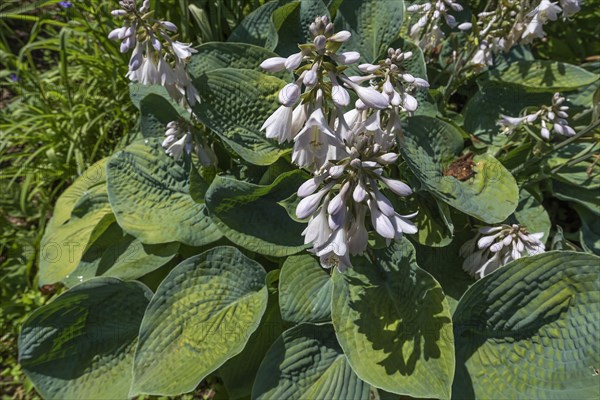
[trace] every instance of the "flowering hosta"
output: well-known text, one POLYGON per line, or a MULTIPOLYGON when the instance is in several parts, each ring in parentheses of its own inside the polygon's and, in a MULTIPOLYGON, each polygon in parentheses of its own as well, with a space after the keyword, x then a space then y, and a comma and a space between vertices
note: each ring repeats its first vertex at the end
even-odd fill
POLYGON ((178 27, 150 10, 150 2, 120 1, 110 37, 121 41, 121 52, 130 52, 131 99, 140 110, 140 131, 132 144, 94 165, 60 197, 41 244, 39 285, 63 283, 68 289, 28 318, 20 335, 20 363, 44 398, 127 398, 146 394, 172 396, 194 391, 204 379, 225 399, 366 399, 406 396, 421 398, 590 398, 597 395, 600 333, 598 194, 600 189, 597 137, 600 84, 597 64, 578 66, 534 57, 538 39, 553 40, 542 27, 569 22, 583 6, 577 1, 462 2, 445 0, 405 4, 400 0, 268 2, 251 12, 226 42, 194 46, 177 40, 178 27))

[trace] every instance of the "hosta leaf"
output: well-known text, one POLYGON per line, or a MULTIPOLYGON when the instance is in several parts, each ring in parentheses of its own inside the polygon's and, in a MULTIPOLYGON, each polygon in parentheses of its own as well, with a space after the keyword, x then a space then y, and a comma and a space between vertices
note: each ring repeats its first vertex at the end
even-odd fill
POLYGON ((224 142, 245 160, 255 165, 269 165, 276 161, 280 156, 289 151, 275 141, 266 138, 264 133, 260 129, 265 120, 278 108, 278 92, 286 83, 275 77, 251 70, 242 70, 225 68, 209 72, 194 80, 194 84, 198 90, 203 102, 194 106, 194 111, 202 123, 218 134, 224 142))
POLYGON ((474 156, 473 163, 474 176, 462 181, 452 176, 443 176, 443 165, 447 165, 462 149, 462 136, 454 127, 440 120, 424 116, 417 116, 409 119, 400 149, 403 156, 408 166, 420 181, 425 189, 454 208, 488 223, 496 223, 504 221, 516 208, 518 201, 518 188, 512 175, 494 157, 484 154, 474 156))
POLYGON ((354 267, 343 273, 333 273, 332 318, 338 340, 352 368, 362 380, 390 392, 417 397, 449 398, 451 384, 454 373, 454 350, 449 307, 441 288, 434 278, 416 265, 414 249, 406 238, 386 249, 374 252, 375 265, 363 258, 353 260, 354 267))
POLYGON ((88 246, 107 228, 114 219, 107 195, 105 166, 107 160, 103 160, 93 166, 73 183, 57 201, 56 212, 48 225, 41 242, 40 250, 39 285, 51 284, 63 280, 75 269, 88 246))
MULTIPOLYGON (((271 293, 272 286, 268 283, 269 288, 269 296, 267 308, 257 329, 250 337, 243 351, 228 361, 218 370, 218 374, 223 381, 230 399, 248 398, 251 394, 253 385, 257 372, 262 361, 269 348, 284 330, 283 323, 280 312, 277 293, 271 293)), ((279 273, 279 270, 269 272, 267 279, 267 283, 271 275, 279 273)))
POLYGON ((143 314, 152 294, 149 289, 137 282, 123 282, 113 278, 97 278, 74 287, 32 313, 23 325, 19 338, 19 362, 41 396, 46 399, 127 399, 132 378, 133 352, 143 314))
POLYGON ((400 0, 395 1, 383 0, 346 0, 339 7, 335 20, 335 26, 337 31, 344 29, 350 31, 353 36, 343 45, 342 50, 350 51, 358 51, 361 55, 361 59, 367 62, 374 62, 389 46, 399 35, 404 16, 404 2, 400 0))
POLYGON ((296 191, 303 180, 303 174, 299 171, 293 171, 282 175, 270 185, 257 185, 225 177, 217 176, 213 181, 205 197, 205 203, 215 224, 230 241, 249 250, 262 254, 279 257, 290 255, 299 252, 305 248, 302 235, 305 225, 294 221, 290 219, 284 207, 277 203, 287 198, 296 191))
POLYGON ((535 256, 522 258, 511 263, 480 280, 469 289, 461 300, 454 315, 457 361, 457 371, 453 390, 458 398, 488 399, 493 398, 529 398, 575 399, 592 398, 598 395, 598 378, 593 371, 600 363, 600 281, 598 273, 600 258, 582 253, 553 251, 535 256))
POLYGON ((464 126, 466 131, 474 135, 481 141, 487 144, 492 144, 500 146, 508 141, 508 136, 501 133, 502 129, 498 124, 502 114, 510 116, 519 116, 522 110, 527 107, 539 108, 542 104, 551 104, 552 93, 535 93, 529 92, 523 88, 505 85, 495 84, 488 84, 479 88, 479 89, 470 100, 466 103, 464 111, 464 126), (481 104, 494 104, 494 107, 482 107, 481 104))
POLYGON ((112 157, 107 166, 107 182, 109 198, 118 222, 124 231, 147 244, 157 244, 177 241, 193 246, 201 246, 217 240, 222 236, 208 216, 204 205, 194 202, 189 193, 189 167, 182 161, 178 162, 165 154, 159 139, 151 138, 141 142, 135 142, 112 157))
POLYGON ((251 398, 258 400, 269 399, 342 399, 346 400, 361 399, 368 400, 370 387, 358 378, 352 370, 337 341, 331 324, 323 324, 319 325, 304 323, 285 331, 281 336, 270 348, 258 371, 251 398))
POLYGON ((418 243, 429 246, 438 247, 442 247, 447 245, 452 241, 453 229, 451 223, 449 207, 443 202, 425 192, 417 192, 407 200, 408 206, 406 210, 399 210, 400 214, 408 214, 418 209, 418 214, 412 220, 418 228, 417 232, 413 237, 418 243))
POLYGON ((460 248, 465 241, 473 237, 476 233, 469 231, 464 231, 456 234, 452 241, 448 246, 442 247, 426 247, 420 244, 415 245, 416 251, 416 258, 418 265, 433 276, 440 284, 445 294, 451 311, 454 311, 459 300, 470 285, 474 283, 474 279, 469 276, 468 273, 463 270, 462 265, 464 260, 459 253, 460 248))
POLYGON ((555 197, 561 200, 572 202, 584 207, 598 217, 600 214, 600 190, 596 189, 590 189, 553 180, 552 183, 552 192, 555 197))
POLYGON ((153 137, 160 138, 161 142, 165 137, 166 126, 170 121, 185 120, 190 121, 190 113, 169 99, 154 93, 147 95, 140 100, 140 127, 142 135, 144 138, 153 137))
MULTIPOLYGON (((263 71, 259 66, 265 59, 278 56, 277 54, 265 48, 245 43, 236 43, 210 42, 201 45, 196 48, 198 52, 193 55, 187 67, 189 73, 193 79, 200 77, 201 75, 214 70, 223 68, 252 69, 259 71, 263 71)), ((291 74, 285 70, 274 75, 285 80, 291 80, 291 74)))
POLYGON ((510 64, 507 68, 502 70, 494 69, 490 70, 489 75, 490 80, 497 81, 507 84, 521 86, 532 92, 549 91, 555 92, 569 90, 588 85, 597 80, 600 76, 587 71, 584 69, 570 64, 548 60, 521 60, 510 64))
POLYGON ((575 209, 579 215, 582 225, 580 235, 580 241, 583 248, 587 251, 600 256, 600 219, 586 208, 575 204, 575 209))
POLYGON ((54 209, 52 217, 50 219, 46 228, 48 230, 61 225, 68 221, 75 206, 90 189, 106 183, 106 164, 109 158, 104 158, 91 166, 64 191, 57 200, 54 209))
POLYGON ((322 322, 330 320, 330 312, 332 281, 328 272, 321 267, 316 259, 309 255, 305 254, 287 258, 282 267, 279 284, 279 298, 282 317, 286 321, 294 323, 309 322, 322 322))
POLYGON ((216 247, 199 255, 187 259, 174 268, 159 286, 146 311, 140 330, 140 335, 134 361, 134 378, 131 395, 143 393, 167 395, 175 395, 192 391, 201 380, 243 349, 250 335, 256 330, 267 305, 267 289, 265 285, 265 271, 261 265, 245 256, 238 250, 232 247, 216 247))
POLYGON ((329 16, 328 9, 322 0, 302 0, 299 5, 288 15, 278 31, 279 40, 275 51, 282 56, 286 57, 299 51, 298 45, 313 42, 309 30, 309 25, 319 16, 329 16))
POLYGON ((67 286, 71 286, 98 276, 113 277, 125 280, 137 279, 161 267, 175 257, 179 246, 177 242, 153 245, 144 244, 133 236, 123 232, 116 222, 109 226, 102 234, 87 250, 76 268, 64 281, 67 286))
POLYGON ((541 203, 532 195, 527 190, 523 189, 520 192, 520 201, 514 215, 519 224, 525 225, 530 233, 543 232, 544 234, 541 240, 544 242, 548 239, 551 227, 550 217, 541 203))
POLYGON ((241 42, 263 47, 272 50, 276 48, 278 38, 276 30, 272 20, 272 15, 279 5, 279 1, 272 1, 267 3, 250 13, 235 29, 227 40, 231 42, 241 42))

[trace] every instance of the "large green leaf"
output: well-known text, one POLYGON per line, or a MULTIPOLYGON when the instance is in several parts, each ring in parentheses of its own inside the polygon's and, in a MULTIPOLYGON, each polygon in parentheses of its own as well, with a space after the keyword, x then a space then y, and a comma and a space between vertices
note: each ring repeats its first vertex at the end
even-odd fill
POLYGON ((42 239, 40 248, 39 285, 51 284, 63 280, 75 269, 85 251, 91 243, 115 220, 108 200, 106 186, 105 159, 95 164, 72 184, 58 200, 55 209, 55 213, 50 221, 42 239))
POLYGON ((166 125, 172 121, 183 120, 190 121, 191 113, 182 108, 180 105, 174 103, 170 98, 166 98, 158 93, 149 93, 140 99, 140 127, 142 135, 144 138, 153 137, 160 138, 162 141, 165 137, 166 125))
POLYGON ((272 20, 273 13, 279 6, 279 1, 270 1, 252 12, 238 25, 228 38, 229 42, 240 42, 247 43, 263 47, 272 50, 276 47, 278 39, 277 32, 272 20))
POLYGON ((346 400, 361 399, 368 400, 370 387, 355 375, 336 340, 335 333, 330 324, 315 324, 303 323, 283 333, 269 350, 258 371, 251 398, 258 400, 269 399, 342 399, 346 400))
POLYGON ((555 197, 561 200, 572 202, 582 206, 591 212, 598 218, 600 215, 600 190, 596 189, 588 189, 580 186, 564 183, 560 181, 556 181, 552 180, 552 192, 555 197))
POLYGON ((177 241, 193 246, 201 246, 217 240, 222 236, 208 216, 205 206, 194 202, 189 193, 189 167, 183 161, 177 162, 166 154, 158 138, 150 138, 140 142, 136 142, 112 156, 107 166, 107 182, 109 199, 119 224, 123 230, 147 244, 157 244, 177 241))
POLYGON ((393 1, 387 0, 345 0, 339 7, 335 20, 336 31, 344 29, 350 31, 353 36, 342 46, 342 50, 349 50, 358 51, 365 62, 374 62, 389 46, 399 35, 404 16, 404 2, 400 0, 393 1))
MULTIPOLYGON (((193 79, 200 77, 201 75, 214 70, 223 68, 252 69, 263 72, 259 66, 265 59, 278 56, 277 54, 265 48, 245 43, 238 43, 208 42, 196 48, 197 52, 191 58, 187 66, 187 70, 193 79)), ((274 75, 285 80, 291 80, 291 74, 285 70, 274 75)))
POLYGON ((283 322, 281 318, 279 307, 278 297, 276 288, 279 270, 275 270, 267 273, 267 284, 269 292, 269 296, 267 308, 257 329, 250 337, 243 351, 225 363, 218 371, 218 375, 223 381, 230 399, 248 398, 251 394, 256 375, 262 360, 270 347, 281 334, 284 330, 283 322))
POLYGON ((291 323, 312 322, 322 322, 330 320, 330 312, 332 281, 328 273, 319 265, 318 260, 307 254, 287 258, 282 267, 279 284, 279 296, 282 318, 291 323))
POLYGON ((600 76, 587 71, 584 69, 570 64, 548 60, 521 60, 512 63, 505 69, 494 69, 490 70, 488 78, 491 80, 501 82, 505 84, 521 86, 531 92, 550 91, 554 92, 575 89, 582 86, 586 86, 597 80, 600 76))
POLYGON ((418 228, 417 232, 413 237, 418 243, 429 246, 436 247, 442 247, 447 245, 452 241, 453 233, 453 228, 448 205, 426 192, 418 192, 408 198, 405 205, 400 207, 399 212, 402 214, 408 214, 418 209, 418 215, 412 220, 418 228))
POLYGON ((309 27, 316 17, 325 16, 330 16, 327 8, 322 0, 301 0, 299 6, 294 8, 292 12, 287 17, 283 22, 278 32, 279 39, 277 45, 276 52, 286 57, 299 51, 298 45, 313 42, 309 31, 309 27))
POLYGON ((97 276, 113 277, 125 280, 137 279, 161 267, 174 258, 179 247, 179 243, 175 242, 162 244, 150 245, 145 244, 135 237, 125 233, 116 222, 108 227, 96 241, 88 248, 75 270, 63 281, 69 287, 97 276))
POLYGON ((285 82, 275 77, 252 70, 243 70, 226 68, 209 72, 194 80, 194 84, 198 90, 203 102, 194 106, 194 111, 202 123, 218 134, 224 142, 245 160, 255 165, 269 165, 276 161, 280 156, 289 151, 283 145, 278 145, 276 141, 268 139, 260 129, 265 120, 278 108, 278 91, 284 86, 285 82))
POLYGON ((59 296, 53 301, 33 312, 22 327, 19 339, 19 362, 41 396, 46 399, 127 399, 132 377, 133 353, 143 313, 152 295, 149 289, 137 282, 123 282, 113 278, 97 278, 76 286, 59 296))
POLYGON ((252 333, 256 330, 267 305, 266 273, 261 265, 245 256, 234 247, 216 247, 186 260, 172 270, 159 286, 147 309, 142 322, 139 340, 135 355, 134 374, 131 395, 143 393, 167 395, 175 395, 191 391, 198 385, 200 381, 228 360, 242 351, 252 333))
POLYGON ((205 203, 215 224, 230 241, 249 250, 262 254, 279 257, 290 255, 298 252, 306 248, 301 234, 305 226, 290 219, 285 208, 277 203, 287 198, 296 191, 303 180, 303 174, 299 171, 292 171, 282 175, 271 184, 264 186, 236 180, 232 178, 217 176, 213 181, 205 196, 205 203))
POLYGON ((443 176, 444 167, 461 151, 463 146, 461 134, 451 125, 440 120, 424 116, 416 116, 408 120, 405 135, 402 140, 400 150, 409 168, 422 183, 424 188, 454 208, 488 223, 496 223, 504 221, 516 209, 518 202, 518 188, 514 178, 495 158, 486 154, 474 156, 473 177, 463 181, 451 176, 443 176))
POLYGON ((406 238, 386 249, 375 252, 372 263, 365 258, 353 259, 354 268, 342 273, 335 273, 333 279, 334 285, 332 297, 332 318, 338 340, 353 369, 362 380, 390 392, 417 397, 449 398, 451 384, 454 373, 454 351, 450 313, 448 304, 440 286, 433 277, 419 267, 416 262, 414 249, 406 238))
POLYGON ((480 280, 469 289, 461 300, 454 314, 457 362, 457 371, 453 389, 457 398, 583 399, 598 397, 598 378, 593 371, 600 363, 600 278, 598 274, 600 258, 589 254, 553 251, 535 256, 518 259, 480 280))
POLYGON ((523 189, 519 193, 520 199, 517 209, 515 211, 514 216, 519 224, 524 225, 530 233, 540 232, 544 233, 542 240, 544 242, 548 239, 551 228, 551 221, 549 216, 542 204, 531 194, 527 190, 523 189))

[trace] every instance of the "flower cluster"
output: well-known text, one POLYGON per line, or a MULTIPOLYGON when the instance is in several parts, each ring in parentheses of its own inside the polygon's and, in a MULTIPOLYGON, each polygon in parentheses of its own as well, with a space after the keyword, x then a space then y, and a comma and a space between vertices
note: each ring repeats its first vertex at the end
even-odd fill
POLYGON ((451 28, 457 28, 461 30, 469 30, 472 24, 468 22, 458 23, 453 15, 449 14, 450 11, 459 12, 463 10, 463 6, 452 0, 436 0, 436 1, 419 4, 414 4, 407 7, 407 11, 420 17, 410 28, 409 34, 425 52, 431 51, 438 47, 445 35, 441 28, 440 20, 443 18, 446 24, 451 28))
POLYGON ((190 44, 183 43, 173 39, 171 35, 177 32, 177 28, 172 22, 153 19, 153 13, 149 9, 149 0, 144 0, 142 5, 138 10, 135 0, 123 0, 119 2, 121 8, 111 12, 114 17, 124 17, 124 26, 110 31, 108 38, 121 41, 120 52, 125 53, 132 50, 127 77, 132 81, 147 85, 161 85, 165 87, 172 98, 184 105, 186 101, 191 107, 198 99, 198 95, 185 68, 187 61, 196 50, 192 49, 190 44))
POLYGON ((548 0, 535 1, 523 0, 522 1, 498 2, 496 10, 480 12, 477 16, 478 50, 474 53, 472 60, 473 64, 493 65, 493 54, 497 52, 507 52, 515 45, 521 43, 531 43, 534 39, 546 37, 543 27, 548 21, 556 21, 561 11, 564 18, 570 17, 580 9, 580 0, 560 0, 560 6, 548 0))
POLYGON ((496 227, 484 227, 480 228, 477 235, 472 239, 464 243, 460 250, 460 254, 465 259, 463 263, 463 269, 475 277, 479 279, 512 261, 527 255, 536 255, 545 251, 544 243, 540 239, 544 236, 543 232, 537 233, 530 233, 523 227, 517 224, 509 225, 504 224, 496 227))
POLYGON ((312 243, 313 251, 327 268, 334 266, 341 270, 351 266, 349 256, 363 253, 368 247, 367 213, 376 232, 388 241, 401 238, 404 233, 416 233, 416 226, 409 220, 417 214, 401 215, 396 212, 391 202, 382 192, 384 187, 401 197, 412 194, 410 187, 401 181, 385 177, 385 168, 395 163, 399 155, 395 152, 396 136, 400 131, 400 112, 413 113, 419 104, 412 94, 416 88, 428 87, 427 81, 407 73, 402 63, 413 55, 398 49, 389 49, 387 58, 377 64, 363 64, 358 67, 367 76, 347 76, 344 72, 347 65, 357 62, 360 56, 356 51, 338 53, 341 44, 350 38, 350 32, 344 31, 334 33, 333 25, 327 17, 318 17, 310 27, 312 43, 298 46, 301 51, 286 58, 276 57, 265 60, 260 66, 271 72, 287 69, 295 73, 298 78, 279 92, 280 107, 262 124, 267 136, 280 142, 294 141, 292 161, 301 167, 309 169, 315 175, 298 189, 298 196, 302 199, 295 210, 298 218, 310 220, 304 233, 305 243, 312 243), (358 98, 350 110, 345 109, 350 103, 350 91, 358 98))
POLYGON ((563 103, 567 100, 558 93, 554 93, 551 106, 542 106, 541 109, 533 113, 520 117, 513 117, 502 115, 497 125, 503 126, 503 132, 507 134, 511 133, 516 129, 525 124, 531 124, 540 119, 540 134, 545 139, 550 139, 550 131, 549 127, 557 134, 564 136, 571 136, 575 135, 574 129, 569 125, 567 120, 568 116, 567 111, 570 108, 563 103))
POLYGON ((217 164, 216 155, 210 146, 204 141, 193 140, 193 136, 191 132, 192 127, 189 123, 182 121, 172 121, 167 124, 167 129, 165 132, 165 138, 161 144, 166 150, 167 154, 177 160, 180 159, 183 153, 191 154, 194 149, 198 157, 201 165, 208 166, 217 164))

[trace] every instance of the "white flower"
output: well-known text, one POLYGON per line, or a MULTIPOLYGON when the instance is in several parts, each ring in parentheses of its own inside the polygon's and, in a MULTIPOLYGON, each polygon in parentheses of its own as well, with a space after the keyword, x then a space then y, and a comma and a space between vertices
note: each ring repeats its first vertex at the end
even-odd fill
POLYGON ((581 7, 580 8, 581 1, 579 0, 560 0, 560 5, 562 8, 563 15, 566 19, 567 18, 573 15, 579 11, 580 11, 581 7))
POLYGON ((321 108, 317 108, 312 113, 308 119, 305 126, 294 138, 294 147, 292 157, 293 162, 302 167, 311 167, 318 168, 323 165, 326 159, 329 144, 335 143, 337 139, 334 133, 327 124, 321 108))
POLYGON ((285 68, 285 64, 287 59, 282 57, 274 57, 264 60, 259 66, 269 72, 277 72, 282 70, 285 68))
POLYGON ((358 96, 368 107, 378 109, 382 109, 387 107, 389 103, 387 97, 381 93, 370 87, 362 87, 356 84, 349 79, 342 76, 342 80, 355 91, 358 96))
POLYGON ((260 130, 266 130, 266 138, 277 139, 279 143, 292 140, 293 138, 291 134, 292 130, 293 113, 292 108, 282 105, 264 122, 260 130))
POLYGON ((477 236, 463 244, 460 251, 461 255, 465 259, 463 263, 463 269, 476 278, 482 278, 511 261, 518 259, 524 256, 529 256, 545 252, 545 247, 541 239, 544 233, 528 233, 526 229, 516 224, 508 225, 503 225, 495 227, 486 227, 480 228, 477 236))
POLYGON ((191 44, 182 43, 178 41, 175 41, 171 43, 173 50, 180 60, 185 60, 190 57, 191 57, 192 54, 197 52, 198 51, 192 48, 191 49, 191 44))

